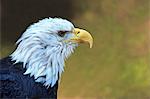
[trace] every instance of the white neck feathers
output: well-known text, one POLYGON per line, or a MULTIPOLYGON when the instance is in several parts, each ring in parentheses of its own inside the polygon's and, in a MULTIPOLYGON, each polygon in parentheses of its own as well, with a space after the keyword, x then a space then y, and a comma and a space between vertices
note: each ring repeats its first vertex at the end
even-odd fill
MULTIPOLYGON (((73 51, 76 46, 77 45, 66 45, 60 42, 56 42, 56 37, 53 36, 56 36, 48 32, 53 32, 46 29, 48 27, 41 26, 39 25, 41 24, 36 24, 32 26, 31 26, 24 32, 21 38, 17 41, 18 46, 17 48, 11 56, 12 58, 12 60, 16 61, 15 63, 23 62, 23 67, 26 68, 26 72, 23 74, 30 74, 30 76, 34 76, 36 82, 40 82, 44 84, 47 87, 53 87, 58 79, 59 79, 61 75, 64 70, 64 64, 65 60, 73 51), (42 28, 44 27, 45 29, 42 28)), ((47 24, 45 25, 47 26, 47 24)))

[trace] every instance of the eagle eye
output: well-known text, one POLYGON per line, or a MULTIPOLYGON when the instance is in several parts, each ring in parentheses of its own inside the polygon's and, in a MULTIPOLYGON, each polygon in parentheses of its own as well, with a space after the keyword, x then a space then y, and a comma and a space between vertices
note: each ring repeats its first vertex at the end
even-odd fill
POLYGON ((60 37, 64 37, 64 35, 65 35, 67 31, 59 31, 58 34, 60 37))

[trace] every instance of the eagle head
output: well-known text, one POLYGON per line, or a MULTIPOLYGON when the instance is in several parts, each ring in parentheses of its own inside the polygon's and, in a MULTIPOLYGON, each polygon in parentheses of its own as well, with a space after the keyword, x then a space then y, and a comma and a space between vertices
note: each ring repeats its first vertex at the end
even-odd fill
POLYGON ((27 68, 24 74, 30 74, 30 76, 34 76, 35 81, 38 82, 45 84, 43 85, 48 87, 53 87, 58 79, 59 79, 61 75, 64 70, 64 63, 65 61, 71 54, 78 45, 78 43, 88 43, 91 49, 93 43, 93 39, 91 35, 86 31, 82 29, 77 28, 76 29, 72 23, 64 19, 58 18, 48 18, 44 19, 39 21, 40 22, 35 23, 28 27, 21 37, 16 43, 17 43, 17 47, 16 49, 11 55, 12 60, 16 63, 22 62, 23 64, 23 68, 27 68))

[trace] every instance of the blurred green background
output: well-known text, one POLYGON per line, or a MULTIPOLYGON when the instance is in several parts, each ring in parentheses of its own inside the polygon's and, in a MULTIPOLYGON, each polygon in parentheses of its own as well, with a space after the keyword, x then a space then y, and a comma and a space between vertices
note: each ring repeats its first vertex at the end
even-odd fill
POLYGON ((78 47, 74 54, 66 61, 66 67, 59 86, 59 91, 58 95, 59 99, 150 99, 150 33, 150 4, 149 0, 61 0, 42 0, 44 1, 36 0, 31 0, 30 2, 18 0, 2 0, 2 13, 1 20, 2 18, 1 45, 1 57, 4 57, 10 54, 15 48, 15 42, 30 23, 36 22, 36 21, 45 17, 53 16, 66 18, 70 20, 74 23, 76 27, 84 28, 92 33, 94 40, 94 46, 91 50, 86 46, 82 45, 78 47))

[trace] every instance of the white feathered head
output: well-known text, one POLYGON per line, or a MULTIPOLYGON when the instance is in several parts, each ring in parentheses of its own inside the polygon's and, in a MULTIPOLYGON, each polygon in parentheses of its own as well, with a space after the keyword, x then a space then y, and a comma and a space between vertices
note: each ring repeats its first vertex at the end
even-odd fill
POLYGON ((49 87, 49 86, 53 87, 58 79, 61 75, 64 70, 64 62, 67 57, 73 52, 75 47, 80 43, 88 43, 91 49, 93 42, 92 36, 86 31, 81 29, 75 28, 73 24, 70 22, 64 19, 58 18, 46 18, 28 27, 21 37, 17 42, 18 45, 17 48, 11 56, 15 63, 22 62, 23 62, 23 67, 26 68, 26 72, 23 74, 30 74, 30 76, 34 76, 36 82, 40 82, 44 84, 45 86, 49 87))

